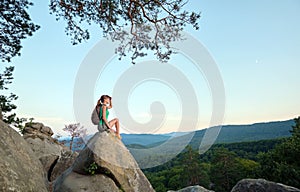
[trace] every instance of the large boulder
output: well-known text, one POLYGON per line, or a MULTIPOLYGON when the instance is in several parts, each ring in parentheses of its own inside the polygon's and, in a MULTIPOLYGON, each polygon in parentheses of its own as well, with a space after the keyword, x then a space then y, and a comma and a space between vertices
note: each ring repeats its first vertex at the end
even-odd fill
POLYGON ((41 162, 44 168, 47 173, 47 178, 49 182, 53 181, 66 170, 72 165, 75 159, 78 154, 73 152, 63 145, 59 143, 56 139, 52 138, 53 132, 51 128, 41 123, 34 122, 30 122, 25 124, 24 132, 23 136, 30 146, 33 151, 35 155, 41 162))
POLYGON ((57 180, 56 186, 59 186, 59 188, 55 187, 54 191, 67 192, 83 192, 81 191, 88 192, 119 192, 120 190, 119 188, 114 181, 114 180, 107 176, 103 174, 97 174, 93 176, 82 175, 72 171, 72 169, 68 169, 61 177, 62 179, 57 180))
POLYGON ((236 184, 231 191, 232 192, 300 192, 300 190, 296 188, 278 183, 273 182, 265 180, 266 179, 243 179, 236 184))
POLYGON ((197 185, 193 186, 191 186, 175 191, 170 190, 167 192, 215 192, 210 190, 209 190, 201 186, 197 185))
POLYGON ((35 192, 44 192, 48 191, 46 186, 45 173, 41 164, 39 160, 35 156, 27 142, 13 129, 6 124, 0 120, 0 171, 0 191, 4 191, 7 192, 11 191, 18 192, 28 191, 35 192))
POLYGON ((84 191, 89 192, 110 192, 115 191, 136 192, 145 191, 150 192, 154 191, 150 183, 138 166, 137 162, 135 160, 123 143, 111 133, 104 132, 100 133, 96 133, 88 142, 83 150, 79 154, 71 168, 68 170, 56 180, 54 187, 54 191, 80 192, 84 187, 84 191), (95 170, 95 174, 91 175, 88 170, 92 169, 95 170), (93 187, 96 183, 98 187, 93 187))

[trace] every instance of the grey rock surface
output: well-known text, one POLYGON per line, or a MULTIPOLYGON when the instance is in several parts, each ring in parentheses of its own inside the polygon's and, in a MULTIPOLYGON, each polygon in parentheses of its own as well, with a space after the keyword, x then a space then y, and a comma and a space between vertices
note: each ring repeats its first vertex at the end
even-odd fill
POLYGON ((265 180, 266 179, 243 179, 236 184, 231 191, 232 192, 300 192, 300 190, 296 188, 278 183, 273 182, 265 180))
POLYGON ((35 156, 31 148, 25 140, 16 131, 0 120, 0 159, 0 191, 4 191, 7 192, 11 191, 18 192, 28 191, 33 192, 44 192, 48 191, 46 184, 45 173, 41 164, 39 160, 35 156))
POLYGON ((113 192, 120 192, 118 185, 117 187, 116 185, 112 179, 106 176, 101 174, 93 175, 84 175, 73 172, 69 168, 62 176, 61 174, 61 179, 55 184, 59 185, 59 189, 54 189, 55 191, 68 192, 83 192, 81 191, 88 192, 104 192, 108 191, 113 192))
POLYGON ((171 190, 167 192, 215 192, 210 190, 209 190, 201 186, 197 185, 193 186, 191 186, 181 189, 177 191, 173 191, 171 190))
POLYGON ((58 158, 56 163, 52 170, 49 180, 52 181, 53 181, 59 176, 66 170, 70 167, 71 167, 75 160, 78 154, 67 150, 68 151, 63 151, 61 152, 61 156, 58 158))

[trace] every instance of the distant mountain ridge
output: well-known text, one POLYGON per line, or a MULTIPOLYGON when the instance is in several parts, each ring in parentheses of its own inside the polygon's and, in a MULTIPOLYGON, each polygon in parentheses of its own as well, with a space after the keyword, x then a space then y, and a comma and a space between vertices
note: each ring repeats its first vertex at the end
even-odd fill
MULTIPOLYGON (((228 143, 250 141, 256 141, 260 140, 273 139, 285 137, 289 137, 291 135, 290 130, 293 128, 290 126, 294 125, 293 119, 290 120, 282 121, 266 122, 250 124, 242 125, 223 125, 216 140, 216 143, 228 143)), ((134 144, 151 147, 157 145, 166 141, 171 138, 173 133, 169 134, 122 134, 122 140, 125 145, 130 145, 134 144)), ((196 131, 190 143, 192 145, 196 145, 200 143, 207 129, 204 129, 196 131)), ((177 139, 180 141, 180 135, 177 139)))
POLYGON ((278 138, 291 136, 290 130, 292 130, 292 125, 294 125, 294 121, 292 118, 291 120, 281 121, 268 122, 249 124, 251 125, 229 125, 223 126, 217 139, 217 143, 244 141, 254 141, 261 140, 278 138))
POLYGON ((137 144, 140 145, 149 145, 154 143, 163 142, 169 139, 171 136, 166 135, 162 134, 121 134, 122 136, 122 140, 125 145, 137 144))

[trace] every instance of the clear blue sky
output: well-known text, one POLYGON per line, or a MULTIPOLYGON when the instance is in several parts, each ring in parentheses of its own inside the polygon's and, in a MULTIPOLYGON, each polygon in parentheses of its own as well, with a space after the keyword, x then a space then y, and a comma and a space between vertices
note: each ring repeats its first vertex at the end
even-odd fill
MULTIPOLYGON (((264 121, 284 120, 296 117, 300 114, 300 91, 299 87, 300 81, 300 24, 300 0, 280 0, 276 1, 264 0, 241 1, 237 0, 191 0, 186 8, 201 11, 200 30, 194 31, 188 28, 187 31, 199 40, 208 49, 215 60, 221 73, 225 87, 226 97, 226 112, 223 124, 245 124, 264 121)), ((64 30, 65 23, 61 21, 57 22, 54 16, 49 14, 47 1, 40 1, 34 0, 34 5, 29 11, 33 21, 41 26, 40 30, 31 37, 22 42, 23 48, 20 57, 14 58, 12 64, 16 66, 14 75, 15 79, 10 89, 20 97, 17 102, 18 108, 17 112, 19 116, 32 117, 52 127, 55 133, 65 134, 61 130, 67 123, 75 123, 73 111, 73 91, 75 79, 78 69, 85 56, 101 38, 101 31, 92 33, 92 38, 87 42, 73 47, 70 42, 70 37, 66 36, 64 30)), ((152 87, 161 90, 164 96, 162 100, 169 116, 165 127, 155 133, 176 131, 176 127, 180 113, 180 105, 172 91, 162 85, 156 85, 149 83, 136 89, 129 102, 132 112, 133 118, 140 122, 145 122, 150 119, 148 112, 151 101, 155 96, 143 95, 152 87)), ((204 79, 198 74, 200 83, 195 86, 198 95, 200 108, 200 120, 198 129, 207 127, 210 119, 211 111, 211 103, 210 94, 204 79)), ((115 81, 111 80, 104 87, 99 83, 95 90, 95 96, 104 93, 110 94, 115 81)), ((115 60, 111 61, 110 68, 116 68, 121 64, 126 67, 131 67, 126 59, 121 62, 115 60)), ((185 72, 191 80, 197 76, 190 67, 185 72)), ((180 69, 185 70, 185 68, 178 65, 180 69)))

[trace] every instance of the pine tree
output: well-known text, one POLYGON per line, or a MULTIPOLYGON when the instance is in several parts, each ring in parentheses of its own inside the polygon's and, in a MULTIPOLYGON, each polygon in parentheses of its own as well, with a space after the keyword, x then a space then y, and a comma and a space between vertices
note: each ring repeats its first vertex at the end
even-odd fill
POLYGON ((294 119, 295 125, 293 126, 291 131, 292 135, 290 138, 286 139, 286 141, 278 145, 272 150, 268 152, 259 155, 259 159, 261 167, 259 173, 260 177, 276 182, 278 182, 300 188, 300 163, 299 159, 300 155, 300 117, 294 119))

